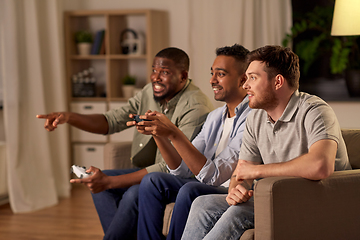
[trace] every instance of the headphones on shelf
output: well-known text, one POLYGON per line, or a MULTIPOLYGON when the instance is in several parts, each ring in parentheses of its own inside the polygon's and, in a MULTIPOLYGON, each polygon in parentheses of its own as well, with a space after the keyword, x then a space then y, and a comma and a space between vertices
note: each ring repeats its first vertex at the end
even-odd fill
POLYGON ((121 40, 121 50, 122 54, 131 54, 138 55, 142 54, 142 43, 138 36, 138 35, 134 30, 130 29, 126 29, 121 32, 120 42, 121 40), (131 33, 132 37, 130 38, 124 38, 127 33, 131 33))

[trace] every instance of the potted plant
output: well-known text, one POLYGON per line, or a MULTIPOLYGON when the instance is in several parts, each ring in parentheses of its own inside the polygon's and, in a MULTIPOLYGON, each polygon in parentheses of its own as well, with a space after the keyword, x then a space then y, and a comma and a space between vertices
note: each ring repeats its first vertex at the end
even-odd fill
POLYGON ((283 41, 283 46, 288 46, 290 41, 294 41, 294 51, 303 62, 303 73, 307 75, 310 67, 319 59, 319 57, 325 54, 330 54, 330 59, 329 66, 332 74, 342 74, 344 70, 351 67, 350 56, 359 58, 359 54, 356 42, 358 37, 348 36, 344 37, 330 36, 333 12, 333 6, 322 7, 316 6, 313 11, 309 12, 305 16, 303 16, 301 21, 295 22, 291 29, 291 33, 286 35, 283 41))
POLYGON ((128 99, 129 98, 133 97, 135 88, 136 81, 136 77, 128 74, 122 80, 123 85, 122 88, 123 93, 123 97, 128 99))
MULTIPOLYGON (((358 46, 360 38, 356 36, 331 36, 331 27, 334 8, 333 6, 327 6, 323 7, 317 6, 312 11, 307 13, 305 16, 301 16, 301 20, 295 22, 291 29, 291 33, 286 35, 283 41, 283 46, 288 46, 289 42, 293 41, 294 52, 298 55, 302 65, 301 72, 305 77, 309 75, 309 70, 321 61, 321 59, 327 61, 326 64, 332 75, 345 75, 345 79, 349 93, 352 97, 354 90, 360 92, 360 80, 355 80, 355 84, 349 77, 360 72, 360 54, 358 46)), ((315 71, 319 71, 319 67, 317 67, 315 71)))
POLYGON ((351 97, 360 97, 360 53, 359 49, 360 39, 359 37, 351 36, 347 36, 345 37, 341 37, 340 39, 336 39, 335 43, 333 47, 333 56, 330 63, 333 69, 335 69, 339 72, 345 72, 345 80, 348 92, 351 97))
POLYGON ((77 43, 78 53, 81 55, 89 55, 90 53, 93 40, 93 37, 91 33, 87 31, 83 30, 82 30, 75 33, 75 42, 77 43))

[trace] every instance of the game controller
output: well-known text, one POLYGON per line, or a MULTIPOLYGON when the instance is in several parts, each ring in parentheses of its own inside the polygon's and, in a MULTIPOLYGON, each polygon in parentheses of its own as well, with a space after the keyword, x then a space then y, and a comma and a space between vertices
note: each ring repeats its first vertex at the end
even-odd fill
POLYGON ((137 123, 138 123, 142 121, 150 121, 152 120, 146 119, 141 119, 140 120, 139 115, 134 115, 136 116, 132 119, 137 123))
POLYGON ((77 177, 81 179, 86 178, 92 175, 90 174, 92 173, 87 173, 86 171, 86 167, 79 166, 75 165, 74 164, 71 168, 71 170, 77 177))

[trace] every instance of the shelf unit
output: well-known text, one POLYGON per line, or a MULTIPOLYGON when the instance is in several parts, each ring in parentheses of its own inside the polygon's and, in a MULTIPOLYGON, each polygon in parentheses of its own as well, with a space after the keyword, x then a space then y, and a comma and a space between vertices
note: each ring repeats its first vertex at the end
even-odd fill
POLYGON ((141 87, 147 83, 150 75, 153 58, 156 53, 163 48, 167 47, 169 43, 168 37, 167 14, 162 11, 144 9, 146 10, 99 10, 71 11, 65 12, 65 34, 66 66, 67 72, 66 77, 68 84, 68 94, 69 102, 76 101, 127 101, 123 97, 121 79, 128 74, 136 75, 138 79, 137 87, 141 87), (76 44, 74 40, 74 35, 76 31, 85 30, 92 32, 94 36, 97 30, 105 29, 105 54, 99 55, 92 55, 82 56, 77 54, 76 44), (95 74, 98 86, 96 97, 86 98, 72 97, 72 85, 71 79, 74 74, 91 66, 95 66, 95 74), (128 28, 133 29, 138 32, 139 38, 143 39, 145 52, 140 55, 127 55, 121 53, 121 32, 128 28))
MULTIPOLYGON (((147 9, 136 9, 134 10, 89 10, 67 11, 64 14, 65 42, 65 51, 67 94, 68 104, 70 111, 82 113, 101 113, 108 110, 113 106, 118 106, 124 104, 128 100, 123 96, 121 79, 128 74, 136 76, 137 80, 136 87, 141 88, 150 81, 149 77, 151 73, 153 59, 156 53, 162 49, 169 46, 168 29, 168 17, 166 12, 157 10, 147 9), (79 55, 74 38, 75 33, 81 30, 90 31, 95 39, 96 31, 105 30, 104 40, 105 46, 105 53, 97 55, 79 55), (96 95, 93 97, 77 97, 73 96, 73 91, 72 76, 92 66, 94 70, 93 75, 96 81, 95 86, 96 95), (121 48, 121 33, 126 29, 132 29, 137 32, 138 38, 142 40, 144 51, 140 54, 135 55, 127 54, 123 54, 121 48)), ((102 146, 109 141, 121 141, 121 139, 129 140, 129 130, 116 134, 116 137, 106 137, 89 133, 79 133, 75 128, 71 128, 71 140, 74 158, 83 156, 76 151, 80 146, 86 148, 86 143, 92 146, 88 148, 94 152, 94 145, 102 146)), ((74 164, 88 165, 85 163, 83 164, 73 160, 74 164)))

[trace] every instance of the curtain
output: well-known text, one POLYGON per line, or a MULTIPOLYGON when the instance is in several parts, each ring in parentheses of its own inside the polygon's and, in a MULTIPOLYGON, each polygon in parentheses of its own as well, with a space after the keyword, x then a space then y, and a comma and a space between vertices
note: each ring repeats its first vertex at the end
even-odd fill
POLYGON ((68 197, 70 193, 69 174, 70 152, 68 142, 68 128, 64 126, 49 134, 43 127, 44 121, 36 118, 36 114, 42 114, 52 111, 65 111, 67 107, 64 74, 62 22, 61 0, 48 1, 38 0, 0 0, 0 19, 1 75, 4 93, 4 117, 7 160, 7 167, 9 198, 12 210, 16 213, 29 212, 57 204, 59 197, 68 197))
MULTIPOLYGON (((187 9, 189 18, 184 20, 188 25, 185 34, 188 44, 185 45, 190 56, 191 62, 191 76, 196 84, 205 92, 207 96, 213 96, 208 80, 210 79, 210 68, 215 58, 215 49, 219 47, 230 46, 237 43, 242 45, 251 51, 259 47, 264 46, 269 44, 280 45, 286 33, 290 31, 292 24, 292 19, 291 0, 225 0, 221 1, 215 0, 188 0, 187 4, 183 4, 187 9)), ((215 106, 222 106, 223 102, 212 101, 215 106)), ((175 7, 181 9, 179 5, 175 7)), ((184 35, 181 40, 184 40, 184 35)))

